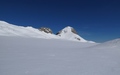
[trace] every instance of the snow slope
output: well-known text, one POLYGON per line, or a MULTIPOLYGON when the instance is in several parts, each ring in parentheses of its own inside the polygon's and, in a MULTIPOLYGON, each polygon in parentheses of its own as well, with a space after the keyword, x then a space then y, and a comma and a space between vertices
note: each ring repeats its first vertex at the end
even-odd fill
MULTIPOLYGON (((120 59, 119 61, 120 55, 120 47, 109 48, 94 48, 95 47, 96 47, 96 43, 91 43, 85 42, 87 43, 69 41, 65 40, 49 39, 31 38, 17 37, 13 36, 9 37, 4 36, 0 36, 0 75, 120 75, 120 59), (91 47, 93 47, 92 48, 88 48, 91 47)), ((119 45, 119 43, 116 43, 116 45, 119 45)))
POLYGON ((28 37, 41 38, 60 38, 58 37, 57 36, 52 34, 48 34, 44 32, 39 31, 39 30, 29 26, 27 27, 13 25, 3 21, 0 21, 0 35, 3 36, 15 36, 28 37))
POLYGON ((96 45, 94 48, 115 48, 120 47, 120 38, 112 40, 96 45))
POLYGON ((0 21, 0 36, 13 36, 28 37, 40 38, 51 39, 60 39, 69 40, 83 42, 89 42, 87 41, 78 35, 73 33, 69 30, 71 30, 71 27, 67 27, 63 29, 62 33, 58 35, 62 35, 60 36, 58 36, 53 34, 47 33, 40 31, 39 30, 29 26, 28 27, 18 26, 11 24, 8 23, 3 21, 0 21), (67 31, 67 33, 63 33, 66 31, 67 31), (79 39, 81 40, 78 40, 79 39))

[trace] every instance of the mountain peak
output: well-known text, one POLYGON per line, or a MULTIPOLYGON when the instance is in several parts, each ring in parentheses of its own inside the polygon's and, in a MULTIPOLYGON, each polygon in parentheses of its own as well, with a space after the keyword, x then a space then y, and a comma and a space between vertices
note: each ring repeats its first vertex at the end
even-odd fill
POLYGON ((77 34, 76 30, 72 27, 70 26, 68 26, 62 29, 62 30, 57 33, 58 34, 62 32, 63 33, 68 33, 73 32, 71 33, 77 34))
POLYGON ((78 35, 76 31, 73 27, 68 26, 64 28, 55 35, 57 35, 65 39, 74 40, 76 41, 87 42, 87 41, 78 35))

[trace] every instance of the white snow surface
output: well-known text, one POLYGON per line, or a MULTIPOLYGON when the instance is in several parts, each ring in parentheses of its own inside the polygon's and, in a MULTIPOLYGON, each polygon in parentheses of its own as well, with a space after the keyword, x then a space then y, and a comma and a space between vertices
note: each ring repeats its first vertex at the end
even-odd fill
POLYGON ((104 43, 99 46, 95 43, 81 42, 76 42, 64 40, 52 39, 32 38, 27 38, 15 36, 0 36, 0 75, 120 75, 120 48, 119 43, 115 43, 118 42, 120 42, 120 40, 116 40, 116 42, 104 43), (109 44, 111 45, 113 44, 117 46, 117 47, 110 48, 109 44), (108 47, 103 47, 106 45, 108 47))
POLYGON ((94 47, 95 48, 113 48, 120 47, 120 38, 112 40, 99 44, 94 47))

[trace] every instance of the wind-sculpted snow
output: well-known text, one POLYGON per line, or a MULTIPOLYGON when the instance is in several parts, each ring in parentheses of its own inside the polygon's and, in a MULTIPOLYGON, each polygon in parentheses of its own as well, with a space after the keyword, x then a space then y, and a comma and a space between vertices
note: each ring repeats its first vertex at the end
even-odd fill
POLYGON ((105 48, 105 47, 101 49, 102 48, 89 48, 96 46, 96 43, 80 42, 76 42, 64 40, 50 39, 31 38, 17 37, 13 36, 9 37, 4 36, 0 36, 0 75, 120 75, 120 59, 119 61, 120 55, 120 50, 118 47, 110 48, 105 48))

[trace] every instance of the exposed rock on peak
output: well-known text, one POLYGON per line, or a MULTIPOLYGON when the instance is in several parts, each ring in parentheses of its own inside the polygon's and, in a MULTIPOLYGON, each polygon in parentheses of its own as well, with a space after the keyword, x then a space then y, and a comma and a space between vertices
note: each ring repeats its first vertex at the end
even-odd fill
POLYGON ((42 27, 38 30, 43 31, 46 33, 51 33, 52 34, 53 33, 51 29, 46 27, 42 27))

